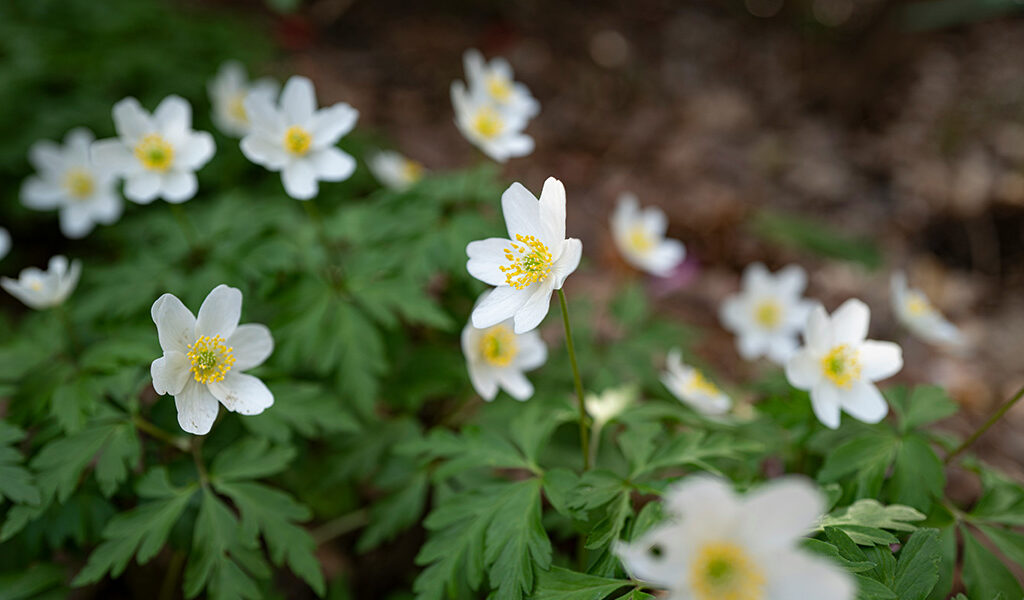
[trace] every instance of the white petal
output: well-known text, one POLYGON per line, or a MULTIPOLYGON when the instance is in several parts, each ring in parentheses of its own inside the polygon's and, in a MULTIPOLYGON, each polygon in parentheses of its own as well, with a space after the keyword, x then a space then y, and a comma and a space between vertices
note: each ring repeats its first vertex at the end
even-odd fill
POLYGON ((60 228, 63 234, 70 239, 81 239, 94 229, 94 221, 91 214, 87 208, 79 204, 69 204, 60 211, 59 216, 59 220, 60 228))
POLYGON ((743 530, 750 535, 745 538, 762 550, 786 549, 793 546, 810 531, 825 510, 825 502, 821 492, 808 480, 800 477, 791 476, 777 479, 763 485, 747 495, 743 501, 743 530))
POLYGON ((466 247, 468 259, 467 266, 468 273, 483 282, 493 286, 507 285, 506 275, 499 269, 503 266, 508 266, 508 261, 504 255, 505 249, 510 247, 510 241, 502 238, 490 238, 471 242, 466 247))
POLYGON ((822 379, 822 369, 819 357, 810 348, 804 348, 795 353, 786 364, 785 371, 787 379, 792 386, 802 390, 810 390, 822 379))
POLYGON ((487 367, 474 362, 467 361, 467 369, 471 383, 479 396, 486 401, 491 401, 496 397, 499 387, 498 382, 493 370, 487 367))
POLYGON ((182 139, 191 128, 192 117, 190 104, 180 96, 170 95, 163 99, 153 113, 153 118, 158 129, 167 137, 174 139, 182 139))
POLYGON ((138 169, 139 165, 137 159, 118 137, 96 141, 90 147, 91 157, 96 166, 109 171, 122 174, 138 169))
POLYGON ((308 125, 316 109, 315 89, 311 80, 302 76, 292 76, 285 84, 280 101, 282 110, 288 122, 299 125, 308 125))
POLYGON ((514 360, 515 367, 523 371, 528 371, 539 367, 544 364, 547 358, 547 348, 538 332, 535 330, 518 336, 517 341, 519 345, 519 350, 514 360))
POLYGON ((807 283, 807 275, 805 270, 801 267, 797 265, 788 265, 775 274, 774 279, 774 286, 777 293, 781 296, 787 298, 796 298, 802 295, 807 283))
POLYGON ((540 221, 539 202, 524 186, 517 182, 506 189, 501 200, 503 213, 510 240, 516 240, 516 234, 527 236, 532 235, 539 238, 544 234, 540 221))
POLYGON ((868 423, 877 423, 883 420, 888 413, 888 406, 884 398, 876 386, 870 382, 862 380, 855 383, 848 389, 839 390, 839 396, 842 409, 858 420, 868 423))
POLYGON ((310 132, 313 137, 315 149, 334 145, 342 137, 351 131, 354 127, 359 115, 358 111, 346 103, 339 103, 330 107, 317 111, 313 117, 310 127, 310 132))
POLYGON ((742 277, 742 287, 745 292, 761 292, 772 286, 772 280, 771 276, 764 264, 757 262, 748 265, 744 270, 742 277))
POLYGON ((9 232, 5 228, 0 227, 0 259, 2 259, 7 255, 10 250, 11 246, 11 240, 9 232))
POLYGON ((179 394, 175 395, 175 402, 179 424, 184 431, 198 435, 205 435, 209 432, 217 416, 219 409, 218 401, 205 386, 191 379, 186 384, 179 394))
POLYGON ((198 182, 195 173, 191 171, 175 170, 165 173, 162 177, 161 191, 165 200, 171 203, 180 203, 188 200, 195 196, 198 188, 198 182))
POLYGON ((128 199, 141 204, 147 204, 153 201, 159 194, 161 190, 161 178, 160 174, 152 171, 140 171, 128 176, 125 181, 124 194, 128 199))
POLYGON ((109 225, 117 221, 120 217, 123 211, 123 202, 120 196, 112 190, 97 194, 94 198, 92 207, 93 216, 97 222, 109 225))
POLYGON ((58 173, 64 170, 66 166, 64 157, 64 153, 60 145, 50 140, 41 140, 36 142, 29 148, 28 157, 30 163, 40 172, 53 173, 58 173))
POLYGON ((495 374, 500 385, 508 394, 517 400, 522 401, 528 400, 533 394, 534 390, 533 386, 523 373, 517 370, 509 368, 496 370, 495 374))
POLYGON ((844 302, 831 316, 834 335, 834 343, 841 344, 860 345, 866 338, 870 320, 870 310, 866 304, 857 299, 850 299, 844 302))
POLYGON ((744 360, 751 361, 763 356, 768 350, 770 343, 770 337, 761 331, 751 330, 737 336, 737 348, 739 353, 744 360))
POLYGON ((838 566, 824 559, 809 555, 795 551, 778 551, 764 558, 770 562, 769 577, 766 583, 766 600, 789 600, 809 598, 816 600, 853 600, 857 595, 857 589, 851 577, 838 566))
POLYGON ((184 353, 188 353, 188 346, 195 341, 195 318, 177 297, 166 292, 153 303, 151 310, 151 315, 158 331, 158 336, 161 347, 165 353, 174 351, 184 353))
POLYGON ((510 135, 504 139, 502 158, 496 159, 503 163, 507 158, 514 157, 520 157, 528 155, 533 152, 535 145, 535 141, 531 136, 520 133, 510 135))
POLYGON ((227 375, 223 381, 209 384, 210 392, 230 411, 245 415, 254 415, 262 413, 265 409, 273 405, 274 399, 272 393, 262 381, 257 377, 232 370, 227 375))
POLYGON ((227 340, 227 345, 233 349, 233 355, 236 361, 232 368, 239 371, 245 371, 260 365, 268 358, 273 351, 274 345, 273 338, 269 329, 265 325, 252 323, 239 325, 227 340))
POLYGON ((154 390, 161 395, 167 394, 174 395, 180 394, 189 379, 190 365, 188 358, 184 353, 176 351, 170 351, 154 361, 151 366, 151 374, 154 390))
POLYGON ((645 257, 645 267, 647 271, 656 276, 667 277, 681 264, 685 257, 685 247, 680 241, 673 239, 665 239, 645 257))
POLYGON ((207 336, 212 337, 218 335, 225 339, 229 338, 234 332, 239 322, 242 300, 242 292, 236 288, 221 284, 214 288, 208 295, 201 306, 196 320, 195 331, 197 336, 207 336))
POLYGON ((176 167, 187 170, 196 170, 208 163, 215 153, 215 144, 212 135, 204 131, 192 133, 186 136, 180 146, 176 148, 177 154, 177 160, 176 167))
POLYGON ((115 128, 119 137, 127 143, 132 143, 143 136, 154 131, 155 125, 149 114, 144 110, 136 99, 132 97, 128 97, 115 104, 112 112, 115 128))
MULTIPOLYGON (((80 260, 73 260, 70 265, 70 269, 63 275, 58 278, 58 287, 54 302, 57 304, 64 302, 67 298, 74 290, 80 278, 82 266, 80 260)), ((51 260, 51 269, 55 260, 60 259, 65 259, 61 255, 51 260)))
POLYGON ((273 135, 283 134, 288 125, 284 116, 274 105, 271 98, 264 94, 252 92, 245 97, 244 105, 246 113, 250 120, 253 134, 265 133, 273 135))
POLYGON ((749 309, 745 296, 741 294, 735 294, 727 298, 723 301, 719 310, 719 318, 725 328, 737 334, 747 329, 749 309))
POLYGON ((309 162, 302 160, 298 160, 292 162, 284 167, 282 171, 282 181, 286 192, 293 198, 303 200, 307 200, 317 195, 318 191, 318 185, 315 171, 309 162))
POLYGON ((552 281, 552 285, 554 289, 561 289, 567 277, 573 273, 579 265, 581 259, 582 249, 582 245, 581 241, 575 238, 568 238, 565 242, 561 256, 553 265, 551 274, 548 276, 552 281))
POLYGON ((307 158, 316 174, 318 179, 335 182, 347 180, 355 172, 356 162, 352 156, 334 147, 330 147, 313 151, 307 158))
POLYGON ((795 336, 783 334, 776 334, 771 338, 767 354, 769 359, 776 364, 784 367, 797 351, 798 345, 795 336))
POLYGON ((820 379, 813 387, 810 392, 810 396, 813 410, 815 415, 822 424, 831 429, 837 429, 840 421, 840 398, 839 391, 833 384, 828 381, 820 379))
POLYGON ((536 283, 525 290, 530 292, 528 299, 514 315, 514 333, 523 334, 536 328, 543 320, 549 312, 552 289, 548 281, 536 283))
POLYGON ((665 506, 673 514, 688 520, 692 519, 713 518, 725 523, 733 521, 742 514, 742 504, 730 485, 721 478, 704 474, 695 474, 687 477, 669 489, 665 497, 665 506))
POLYGON ((834 338, 832 328, 832 324, 826 311, 821 305, 815 305, 808 318, 804 334, 807 347, 817 353, 823 354, 831 350, 834 344, 834 338))
MULTIPOLYGON (((543 236, 541 240, 553 250, 557 246, 561 250, 561 243, 565 239, 566 219, 566 193, 563 183, 553 177, 548 177, 544 184, 539 201, 539 217, 543 236)), ((557 260, 559 256, 555 255, 553 259, 557 260)))
POLYGON ((52 305, 47 298, 31 289, 23 286, 17 281, 3 276, 0 280, 0 286, 13 296, 31 308, 38 310, 42 310, 52 305))
POLYGON ((281 170, 288 164, 290 157, 280 144, 270 140, 265 136, 251 132, 241 140, 240 147, 244 156, 253 163, 261 165, 270 170, 281 170))
MULTIPOLYGON (((690 564, 691 546, 680 539, 681 528, 670 524, 661 524, 631 543, 616 542, 613 546, 613 551, 620 559, 628 574, 632 577, 664 588, 679 589, 686 584, 689 574, 684 566, 690 564), (658 553, 651 551, 656 547, 660 549, 658 553)), ((675 596, 666 600, 677 600, 675 596)))
POLYGON ((61 204, 65 194, 63 190, 57 182, 43 179, 37 176, 30 176, 24 183, 21 189, 21 197, 22 203, 25 207, 36 210, 52 210, 61 204))
POLYGON ((862 377, 870 381, 876 381, 890 377, 900 371, 903 365, 902 352, 900 346, 892 342, 867 340, 859 348, 859 359, 862 377))
POLYGON ((474 327, 481 329, 490 327, 510 318, 523 306, 530 296, 530 290, 520 290, 507 286, 502 286, 494 289, 481 299, 474 309, 471 316, 474 327))

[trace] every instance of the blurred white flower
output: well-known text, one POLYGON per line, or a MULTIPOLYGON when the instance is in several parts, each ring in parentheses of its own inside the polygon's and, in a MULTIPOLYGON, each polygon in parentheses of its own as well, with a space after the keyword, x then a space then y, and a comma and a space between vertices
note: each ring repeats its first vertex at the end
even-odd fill
POLYGON ((528 88, 523 84, 515 81, 513 71, 508 61, 500 57, 493 59, 488 63, 477 49, 470 49, 465 52, 463 58, 467 83, 471 92, 484 94, 500 111, 508 114, 521 115, 528 119, 539 113, 540 107, 539 103, 531 94, 528 88))
POLYGON ((892 302, 898 320, 913 333, 927 342, 942 346, 955 347, 962 346, 965 341, 959 329, 942 315, 922 291, 909 287, 905 273, 898 272, 893 274, 891 281, 892 302))
POLYGON ((4 228, 0 226, 0 259, 2 259, 9 253, 11 246, 11 238, 9 232, 4 228))
POLYGON ((566 198, 564 185, 558 180, 550 176, 545 182, 539 202, 522 184, 514 183, 502 194, 502 206, 509 239, 493 238, 472 242, 467 245, 467 270, 472 276, 496 288, 483 297, 472 312, 472 324, 478 328, 487 328, 513 317, 515 333, 524 333, 538 326, 548 312, 552 292, 561 288, 565 280, 578 266, 582 251, 580 239, 565 238, 566 198))
POLYGON ((622 413, 627 407, 635 401, 637 394, 636 386, 627 385, 619 387, 606 389, 601 394, 587 394, 584 400, 585 409, 594 421, 594 429, 599 430, 606 424, 622 413))
POLYGON ((222 64, 216 76, 209 82, 207 87, 212 106, 212 117, 215 125, 226 135, 240 138, 250 131, 250 121, 245 106, 245 101, 249 94, 266 96, 271 102, 278 91, 278 83, 269 78, 263 78, 250 82, 244 66, 240 62, 231 60, 222 64))
POLYGON ((802 298, 807 279, 806 273, 801 267, 794 265, 787 266, 773 275, 759 262, 746 266, 743 274, 741 292, 726 299, 721 306, 720 318, 724 326, 735 334, 738 352, 746 361, 765 356, 778 365, 785 365, 798 347, 797 337, 803 330, 809 314, 815 303, 802 298))
POLYGON ((0 278, 0 286, 29 307, 38 310, 42 310, 62 304, 76 287, 81 273, 81 263, 76 260, 70 263, 64 256, 55 256, 50 259, 46 272, 32 266, 22 270, 17 281, 6 277, 0 278))
POLYGON ((260 324, 239 324, 243 296, 239 290, 222 284, 212 290, 202 304, 197 318, 173 294, 164 294, 152 305, 151 314, 157 329, 163 356, 153 361, 151 368, 154 389, 159 394, 174 395, 179 425, 187 432, 203 436, 209 432, 218 414, 218 401, 231 411, 246 415, 259 414, 272 405, 275 399, 267 386, 257 377, 242 373, 263 363, 273 350, 273 341, 269 328, 260 324))
POLYGON ((207 132, 192 130, 192 109, 187 101, 174 94, 163 99, 152 114, 143 109, 135 98, 124 98, 113 107, 113 119, 118 137, 94 142, 91 149, 92 159, 98 167, 111 170, 125 178, 124 194, 128 199, 141 204, 147 204, 160 197, 170 203, 181 203, 193 198, 198 188, 195 171, 203 167, 213 156, 215 147, 212 136, 207 132))
POLYGON ((351 176, 356 166, 355 159, 335 146, 339 140, 353 129, 358 118, 358 111, 346 103, 341 102, 318 110, 314 85, 307 77, 293 76, 286 83, 276 106, 272 98, 262 94, 249 94, 244 105, 252 127, 241 141, 241 150, 248 159, 272 171, 280 171, 286 193, 296 199, 307 200, 317 196, 319 189, 318 181, 343 181, 351 176))
POLYGON ((672 349, 667 356, 666 369, 661 379, 666 388, 678 399, 704 415, 720 415, 726 413, 731 408, 732 402, 731 398, 722 391, 699 370, 682 362, 680 349, 672 349))
POLYGON ((633 577, 669 590, 671 599, 716 600, 853 600, 857 589, 850 576, 840 567, 801 548, 800 541, 814 526, 824 511, 825 501, 821 493, 804 478, 786 477, 763 485, 742 496, 736 494, 729 483, 717 477, 700 474, 689 476, 666 493, 665 507, 671 518, 630 543, 617 543, 613 550, 633 577))
POLYGON ((95 165, 90 156, 90 147, 94 140, 93 132, 84 128, 77 128, 70 131, 65 137, 63 146, 47 140, 37 142, 29 149, 29 159, 38 172, 26 180, 21 189, 22 204, 33 210, 47 210, 58 209, 60 226, 63 234, 69 238, 82 238, 93 230, 96 223, 111 224, 117 221, 122 214, 123 203, 115 188, 117 177, 114 170, 95 165))
POLYGON ((381 151, 372 155, 367 162, 369 169, 376 179, 387 188, 397 191, 403 191, 422 179, 425 169, 421 163, 407 158, 397 152, 391 151, 381 151))
POLYGON ((484 329, 478 329, 468 322, 461 333, 461 343, 469 375, 474 388, 483 399, 489 401, 494 400, 500 387, 517 400, 524 401, 532 397, 534 388, 523 372, 538 368, 545 362, 547 355, 546 347, 537 330, 519 334, 514 333, 510 319, 484 329))
POLYGON ((648 207, 641 210, 636 196, 630 193, 624 193, 619 198, 617 207, 611 218, 611 228, 614 241, 624 259, 635 267, 661 277, 667 276, 685 259, 685 247, 680 241, 666 238, 667 222, 665 213, 657 207, 648 207))
POLYGON ((809 391, 815 416, 827 427, 835 429, 839 426, 841 409, 860 421, 874 423, 884 420, 889 407, 874 382, 890 377, 902 369, 903 363, 901 347, 891 342, 866 340, 870 318, 870 308, 860 300, 850 298, 829 317, 823 307, 817 306, 811 311, 804 334, 804 346, 798 350, 788 362, 785 369, 788 381, 796 388, 809 391))
POLYGON ((508 158, 526 156, 534 150, 534 139, 523 132, 530 118, 521 112, 505 112, 490 99, 489 95, 479 90, 468 90, 462 81, 454 81, 451 87, 451 96, 455 114, 455 122, 462 135, 488 156, 499 162, 505 162, 508 158))

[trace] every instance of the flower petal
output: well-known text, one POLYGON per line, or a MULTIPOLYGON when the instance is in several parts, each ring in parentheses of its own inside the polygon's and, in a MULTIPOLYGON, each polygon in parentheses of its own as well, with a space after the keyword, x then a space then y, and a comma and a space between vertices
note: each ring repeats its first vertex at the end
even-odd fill
POLYGON ((66 165, 63 151, 60 145, 50 140, 41 140, 36 142, 29 148, 28 157, 29 161, 35 169, 41 172, 52 173, 59 173, 65 169, 66 165))
POLYGON ((179 394, 175 395, 175 402, 179 424, 184 431, 198 435, 205 435, 209 432, 219 412, 219 405, 217 400, 206 387, 193 379, 188 381, 179 394))
POLYGON ((544 235, 540 220, 540 212, 539 201, 521 184, 516 182, 506 189, 501 200, 503 213, 510 239, 515 240, 517 234, 525 236, 532 235, 539 238, 544 235))
POLYGON ((265 409, 273 405, 274 399, 272 393, 260 379, 254 376, 232 370, 227 375, 223 381, 209 384, 210 392, 230 411, 245 415, 254 415, 262 413, 265 409))
POLYGON ((281 170, 288 164, 290 157, 281 145, 273 142, 265 136, 257 133, 250 133, 243 138, 240 143, 240 148, 244 156, 253 163, 261 165, 272 171, 281 170))
POLYGON ((139 167, 137 159, 119 138, 111 138, 94 142, 90 148, 91 157, 96 166, 116 173, 123 174, 134 170, 139 167))
POLYGON ((530 291, 516 289, 509 286, 502 286, 494 289, 481 299, 472 312, 471 318, 474 328, 485 329, 511 318, 526 302, 530 297, 530 291))
POLYGON ((524 290, 530 292, 528 299, 516 312, 514 316, 514 333, 523 334, 536 328, 543 320, 549 312, 552 287, 546 280, 535 284, 524 290))
POLYGON ((151 374, 154 390, 161 395, 167 394, 174 395, 180 394, 188 380, 188 376, 190 372, 190 364, 186 355, 178 351, 170 351, 152 362, 151 367, 151 374))
POLYGON ((777 293, 784 298, 797 298, 802 295, 807 283, 807 275, 805 270, 798 265, 789 265, 778 271, 774 276, 774 286, 777 293))
POLYGON ((500 386, 511 396, 519 401, 524 401, 529 399, 533 394, 534 390, 533 386, 523 373, 515 369, 509 368, 495 370, 495 375, 500 386))
POLYGON ((59 206, 64 198, 64 192, 56 182, 35 176, 29 176, 21 187, 21 202, 26 207, 35 210, 51 210, 59 206))
POLYGON ((315 87, 309 78, 301 76, 292 76, 285 84, 280 100, 283 113, 287 122, 295 125, 308 126, 316 109, 315 87))
POLYGON ((310 162, 303 160, 296 160, 285 166, 282 171, 282 181, 286 192, 293 198, 301 200, 309 200, 318 194, 318 186, 316 173, 310 162))
POLYGON ((125 143, 132 144, 139 138, 156 130, 153 120, 134 97, 127 97, 114 105, 112 112, 113 119, 118 136, 123 139, 125 143))
POLYGON ((519 370, 528 371, 540 367, 546 361, 547 355, 547 348, 538 332, 534 330, 518 336, 519 351, 514 360, 515 365, 519 370))
MULTIPOLYGON (((566 194, 564 186, 561 181, 553 177, 548 177, 544 184, 539 201, 539 217, 543 236, 542 241, 553 250, 557 247, 561 251, 562 243, 565 238, 566 222, 566 194)), ((560 256, 556 255, 553 259, 557 260, 560 256)))
POLYGON ((842 409, 856 419, 866 423, 877 423, 883 420, 888 413, 889 407, 876 385, 870 382, 862 380, 853 384, 849 389, 839 390, 839 396, 842 409))
POLYGON ((553 289, 561 289, 567 277, 573 273, 578 267, 581 259, 582 251, 582 245, 581 241, 575 238, 570 238, 564 241, 564 247, 561 256, 554 264, 549 278, 552 282, 553 289))
POLYGON ((188 353, 188 346, 195 341, 196 320, 193 315, 175 295, 165 293, 154 302, 151 309, 151 315, 158 331, 159 342, 165 353, 173 351, 183 353, 188 353))
POLYGON ((190 104, 183 98, 177 95, 169 95, 160 102, 153 114, 153 120, 158 128, 166 137, 176 140, 180 140, 184 138, 191 128, 192 112, 190 104))
POLYGON ((233 355, 236 361, 232 368, 238 371, 245 371, 260 365, 270 356, 274 348, 274 341, 269 328, 261 324, 251 323, 239 325, 227 340, 227 345, 233 349, 233 355))
POLYGON ((192 198, 196 194, 198 187, 198 182, 195 173, 191 171, 174 170, 166 173, 162 176, 161 192, 166 201, 175 204, 184 202, 192 198))
POLYGON ((221 284, 214 288, 203 301, 197 316, 195 330, 197 336, 220 336, 226 340, 233 334, 237 327, 240 315, 242 300, 242 292, 236 288, 221 284))
POLYGON ((831 316, 834 335, 834 343, 841 344, 860 345, 866 338, 870 320, 870 308, 863 302, 856 298, 845 301, 831 316))
POLYGON ((317 178, 326 181, 343 181, 351 177, 356 168, 356 160, 350 155, 334 146, 313 151, 307 158, 316 174, 317 178))
POLYGON ((859 348, 859 360, 864 378, 870 381, 876 381, 890 377, 900 371, 903 365, 902 350, 898 344, 892 342, 867 340, 859 348))
POLYGON ((743 501, 743 530, 749 533, 748 540, 756 543, 759 548, 766 550, 790 548, 811 530, 825 509, 825 501, 820 491, 806 479, 792 476, 778 479, 763 485, 747 495, 743 501))
POLYGON ((795 550, 789 551, 777 551, 764 559, 771 563, 770 575, 765 587, 765 600, 785 600, 811 598, 818 600, 853 600, 857 595, 857 588, 849 575, 833 563, 795 550))
POLYGON ((188 134, 177 149, 178 156, 176 165, 180 168, 188 170, 197 170, 207 164, 214 154, 216 149, 212 135, 204 131, 188 134))
POLYGON ((804 348, 795 353, 786 364, 785 371, 787 379, 792 386, 802 390, 810 390, 822 379, 822 370, 818 356, 810 348, 804 348))
POLYGON ((161 188, 161 177, 158 173, 151 171, 140 171, 127 177, 125 181, 124 194, 128 199, 141 204, 147 204, 156 199, 160 192, 161 188))
POLYGON ((507 285, 506 275, 500 270, 502 266, 507 266, 508 262, 504 254, 505 250, 510 247, 510 241, 502 238, 490 238, 471 242, 466 247, 468 259, 467 266, 468 273, 483 282, 493 286, 502 286, 507 285))
POLYGON ((314 148, 323 148, 334 145, 342 137, 353 129, 360 113, 347 103, 337 103, 327 108, 321 109, 314 114, 310 127, 310 131, 313 137, 314 148))
POLYGON ((834 344, 834 337, 832 329, 832 324, 827 313, 824 308, 820 304, 813 307, 808 318, 804 334, 806 346, 817 354, 823 354, 831 350, 834 344))
POLYGON ((813 412, 822 424, 831 429, 837 429, 840 421, 840 394, 838 389, 834 385, 827 381, 823 380, 819 380, 810 391, 810 395, 813 412))

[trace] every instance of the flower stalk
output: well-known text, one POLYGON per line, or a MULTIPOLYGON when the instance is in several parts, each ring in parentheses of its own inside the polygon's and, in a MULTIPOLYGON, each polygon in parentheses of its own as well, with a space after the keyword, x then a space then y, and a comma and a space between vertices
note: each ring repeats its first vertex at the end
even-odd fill
POLYGON ((966 439, 945 458, 945 464, 950 464, 955 458, 969 447, 982 435, 998 421, 1024 396, 1024 387, 1021 387, 1014 396, 1007 401, 980 427, 970 436, 966 439))
POLYGON ((564 291, 560 289, 557 290, 559 298, 566 338, 566 344, 574 379, 574 386, 578 402, 579 416, 579 425, 584 471, 590 470, 589 432, 586 423, 586 413, 583 388, 578 366, 564 291))
POLYGON ((139 416, 135 415, 132 419, 132 423, 136 428, 154 438, 164 442, 174 447, 183 452, 187 452, 190 450, 188 442, 182 437, 176 437, 167 432, 139 416))

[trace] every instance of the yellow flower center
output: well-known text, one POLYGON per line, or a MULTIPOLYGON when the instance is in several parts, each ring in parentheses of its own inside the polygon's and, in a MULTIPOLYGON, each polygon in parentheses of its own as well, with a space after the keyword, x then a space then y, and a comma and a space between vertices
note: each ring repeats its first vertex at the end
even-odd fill
POLYGON ((93 194, 95 187, 95 182, 93 176, 87 170, 79 168, 72 168, 64 175, 63 185, 73 199, 81 200, 89 197, 93 194))
POLYGON ((223 381, 235 362, 233 355, 233 348, 225 345, 225 341, 220 335, 212 337, 202 336, 194 343, 188 346, 189 350, 187 357, 191 363, 191 370, 196 381, 205 384, 223 381))
POLYGON ((504 124, 500 114, 491 107, 487 106, 482 108, 477 112, 472 121, 472 129, 482 137, 486 139, 491 139, 498 136, 504 130, 504 124))
POLYGON ((512 82, 507 78, 497 75, 490 75, 487 79, 487 89, 490 95, 497 101, 502 103, 506 102, 511 98, 513 90, 512 82))
POLYGON ((43 286, 43 283, 40 279, 36 278, 28 281, 28 287, 37 292, 42 290, 43 286))
POLYGON ((755 321, 765 329, 773 329, 778 326, 781 321, 782 313, 782 307, 778 302, 772 299, 765 299, 757 303, 754 309, 754 313, 755 321))
POLYGON ((724 542, 706 543, 698 553, 690 568, 690 576, 696 600, 761 600, 764 596, 765 579, 763 575, 744 550, 735 544, 724 542))
POLYGON ((305 155, 310 149, 312 142, 312 136, 308 131, 298 126, 290 126, 285 133, 283 144, 287 151, 297 156, 305 155))
POLYGON ((233 118, 242 123, 248 124, 249 120, 244 103, 246 97, 244 93, 238 93, 232 97, 228 104, 228 112, 233 118))
POLYGON ((820 362, 824 373, 837 387, 848 388, 860 378, 861 369, 857 352, 849 348, 845 343, 833 348, 820 362))
POLYGON ((914 316, 920 317, 929 315, 935 312, 934 308, 927 298, 921 294, 910 293, 905 301, 905 306, 908 313, 914 316))
POLYGON ((627 242, 630 248, 637 252, 642 254, 651 251, 655 245, 654 240, 645 228, 640 225, 634 225, 630 230, 627 237, 627 242))
POLYGON ((507 327, 503 325, 497 325, 486 330, 480 338, 479 343, 480 353, 486 362, 494 366, 501 367, 508 366, 517 354, 517 346, 515 334, 507 327))
POLYGON ((419 163, 413 160, 405 159, 403 162, 401 170, 401 174, 405 181, 412 183, 418 181, 422 178, 424 171, 424 167, 419 163))
POLYGON ((517 233, 516 238, 517 242, 511 242, 511 247, 505 249, 505 258, 509 261, 510 265, 498 267, 506 276, 506 281, 508 285, 516 289, 524 289, 530 285, 545 278, 550 274, 553 262, 553 257, 547 246, 531 235, 525 236, 517 233))
POLYGON ((168 170, 172 165, 174 158, 174 147, 159 134, 150 134, 145 136, 139 141, 135 147, 134 152, 139 161, 149 170, 164 171, 168 170))
POLYGON ((717 395, 721 393, 720 389, 699 370, 694 370, 691 378, 687 385, 690 391, 693 392, 709 395, 717 395))

